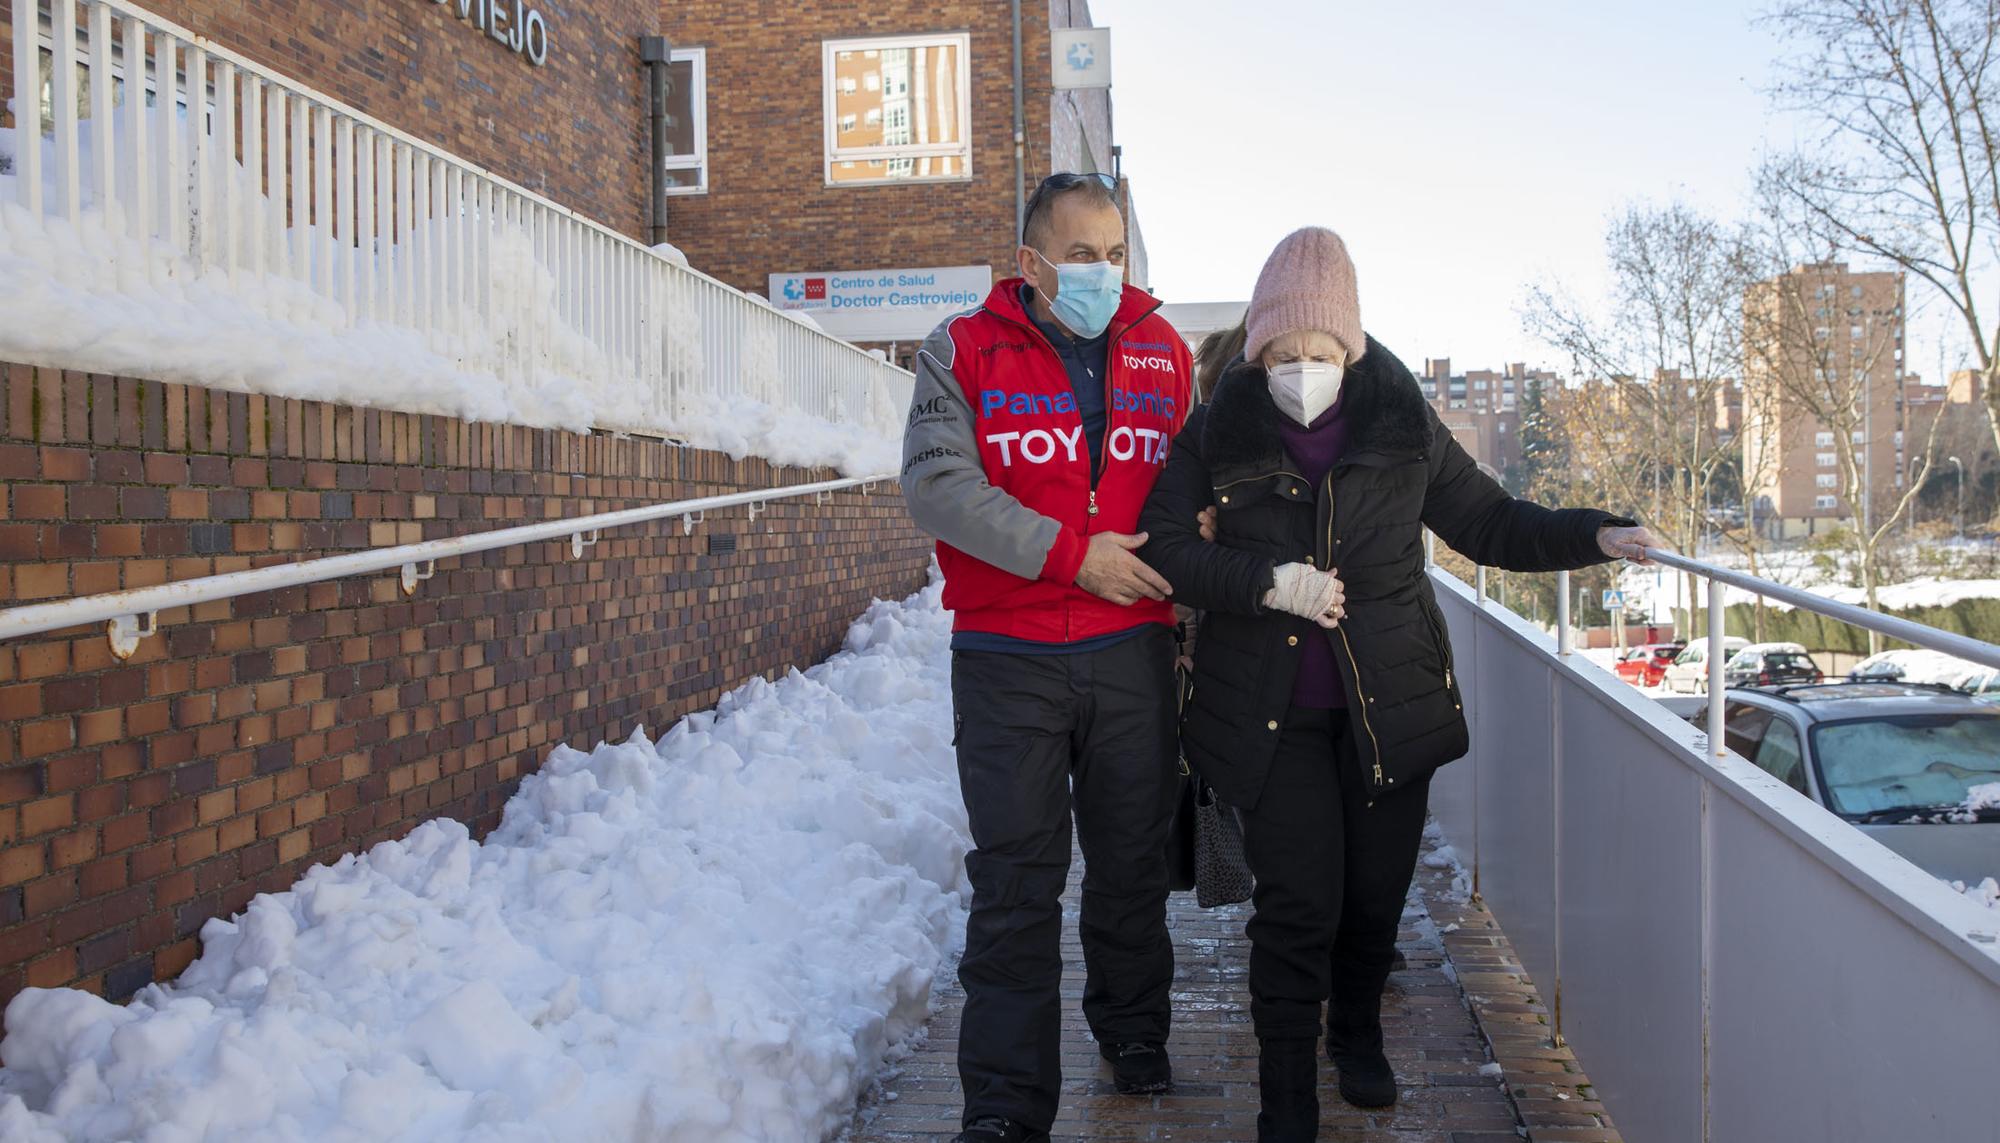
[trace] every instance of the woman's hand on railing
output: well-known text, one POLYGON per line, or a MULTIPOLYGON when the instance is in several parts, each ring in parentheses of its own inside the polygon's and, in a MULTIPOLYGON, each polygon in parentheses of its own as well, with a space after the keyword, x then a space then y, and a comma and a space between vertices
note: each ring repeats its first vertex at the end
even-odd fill
POLYGON ((1632 527, 1606 527, 1599 530, 1597 537, 1599 545, 1604 554, 1614 559, 1625 559, 1642 566, 1652 566, 1652 561, 1646 556, 1646 549, 1664 547, 1657 538, 1644 526, 1632 527))

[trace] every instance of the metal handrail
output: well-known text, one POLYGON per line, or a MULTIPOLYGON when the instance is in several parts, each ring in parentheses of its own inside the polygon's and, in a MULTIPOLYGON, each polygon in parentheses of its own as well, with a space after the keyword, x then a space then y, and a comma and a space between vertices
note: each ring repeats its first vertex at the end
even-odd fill
POLYGON ((401 568, 403 588, 407 594, 433 573, 438 559, 569 537, 573 556, 579 556, 607 529, 681 515, 689 533, 706 512, 748 505, 754 517, 766 502, 809 495, 822 498, 838 491, 894 480, 893 473, 685 500, 513 527, 296 562, 0 610, 0 641, 99 622, 108 622, 107 635, 118 658, 129 657, 139 638, 156 633, 158 611, 385 570, 401 568))
MULTIPOLYGON (((339 308, 329 319, 339 332, 375 325, 405 328, 463 373, 517 380, 576 377, 601 389, 591 416, 597 428, 649 434, 674 434, 712 414, 708 405, 747 398, 881 437, 898 434, 911 374, 879 357, 550 199, 275 71, 131 0, 76 0, 48 5, 51 60, 40 62, 41 0, 0 0, 14 21, 12 96, 29 108, 50 81, 52 132, 21 131, 15 158, 16 191, 27 214, 103 229, 108 259, 185 259, 195 274, 290 283, 339 308), (152 86, 147 99, 113 100, 114 77, 152 86)), ((88 361, 27 361, 81 369, 88 361)))
MULTIPOLYGON (((1656 563, 1699 576, 1708 581, 1708 692, 1711 697, 1725 693, 1724 670, 1726 656, 1719 653, 1724 644, 1724 585, 1730 586, 1927 649, 1937 651, 1989 667, 2000 668, 2000 646, 1830 599, 1816 594, 1656 548, 1646 548, 1646 557, 1656 563)), ((1558 572, 1558 654, 1572 654, 1568 619, 1569 571, 1558 572)), ((1718 758, 1726 753, 1723 730, 1723 703, 1710 700, 1706 712, 1710 749, 1718 758)), ((1485 600, 1482 579, 1481 602, 1485 600)))

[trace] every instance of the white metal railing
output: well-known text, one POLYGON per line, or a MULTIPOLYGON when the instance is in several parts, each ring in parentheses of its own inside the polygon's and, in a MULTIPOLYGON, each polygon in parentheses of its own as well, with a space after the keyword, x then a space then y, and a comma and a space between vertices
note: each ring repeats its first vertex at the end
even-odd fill
POLYGON ((597 543, 602 530, 679 516, 689 532, 711 511, 748 505, 753 521, 770 501, 811 495, 821 502, 836 492, 896 479, 889 474, 840 479, 687 500, 493 530, 330 557, 324 557, 125 590, 0 610, 0 641, 103 622, 114 654, 121 659, 131 656, 141 638, 157 633, 159 612, 271 590, 396 569, 404 592, 413 594, 420 582, 431 578, 440 559, 533 543, 568 538, 574 558, 597 543))
POLYGON ((407 329, 467 371, 509 379, 531 376, 575 377, 599 394, 597 427, 662 434, 745 398, 894 436, 908 397, 909 374, 513 183, 316 92, 124 0, 11 0, 16 197, 29 213, 66 227, 102 226, 114 258, 164 250, 197 273, 223 273, 240 285, 302 291, 321 302, 313 319, 342 329, 374 323, 407 329), (49 132, 35 129, 45 80, 49 91, 49 132))
MULTIPOLYGON (((1623 1136, 1635 1143, 1798 1139, 1826 1143, 1995 1139, 1991 1112, 1959 1094, 1987 1087, 2000 1036, 2000 919, 1730 751, 1713 725, 1707 735, 1571 651, 1565 623, 1556 640, 1442 571, 1431 572, 1449 627, 1473 745, 1467 759, 1441 770, 1431 786, 1432 809, 1552 1010, 1551 1035, 1572 1043, 1623 1136)), ((2000 648, 1857 609, 1660 551, 1660 562, 1977 661, 1992 662, 2000 648)))

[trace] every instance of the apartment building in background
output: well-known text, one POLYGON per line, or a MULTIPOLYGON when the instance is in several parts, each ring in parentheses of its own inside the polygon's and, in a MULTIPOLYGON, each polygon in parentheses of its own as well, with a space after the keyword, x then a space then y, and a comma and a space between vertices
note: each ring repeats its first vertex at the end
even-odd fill
MULTIPOLYGON (((679 172, 668 198, 664 236, 700 270, 807 316, 838 337, 888 350, 907 366, 917 344, 943 317, 982 301, 993 280, 1014 275, 1019 205, 1051 171, 1119 173, 1110 89, 1056 87, 1068 68, 1108 67, 1108 40, 1084 38, 1092 20, 1087 0, 1021 4, 1019 91, 1015 87, 1016 32, 1009 5, 952 0, 923 4, 698 0, 661 6, 674 61, 673 119, 682 129, 667 164, 679 172), (1022 139, 1018 168, 1015 143, 1017 99, 1022 139)), ((1128 279, 1143 288, 1150 275, 1128 184, 1120 183, 1127 216, 1128 279)))
POLYGON ((1846 431, 1861 448, 1863 482, 1878 496, 1897 493, 1908 485, 1906 434, 1912 424, 1906 399, 1904 281, 1900 272, 1856 272, 1843 262, 1805 264, 1753 286, 1745 300, 1744 463, 1752 515, 1772 538, 1787 539, 1811 535, 1863 514, 1862 490, 1849 488, 1841 467, 1838 432, 1846 431), (1801 386, 1853 393, 1854 423, 1845 429, 1822 421, 1794 395, 1801 386))
POLYGON ((1528 369, 1524 363, 1510 363, 1502 370, 1470 370, 1462 374, 1452 374, 1450 358, 1426 359, 1419 384, 1425 396, 1460 443, 1474 459, 1493 474, 1503 478, 1520 460, 1520 402, 1532 387, 1559 382, 1554 372, 1528 369))

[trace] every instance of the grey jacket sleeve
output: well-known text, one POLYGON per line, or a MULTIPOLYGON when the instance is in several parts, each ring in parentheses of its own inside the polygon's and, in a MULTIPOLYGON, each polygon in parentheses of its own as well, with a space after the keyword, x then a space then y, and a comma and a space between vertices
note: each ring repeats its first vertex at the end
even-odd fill
POLYGON ((902 490, 912 519, 930 535, 977 559, 1025 579, 1041 578, 1062 528, 1059 522, 1024 506, 1018 499, 988 482, 979 457, 973 412, 953 371, 954 344, 949 319, 929 336, 918 354, 911 404, 903 442, 902 490))

